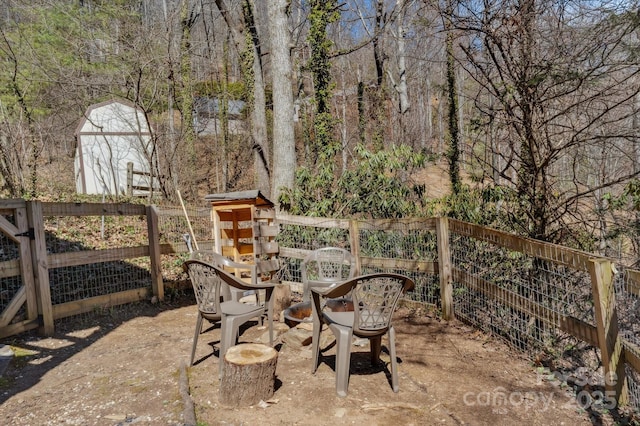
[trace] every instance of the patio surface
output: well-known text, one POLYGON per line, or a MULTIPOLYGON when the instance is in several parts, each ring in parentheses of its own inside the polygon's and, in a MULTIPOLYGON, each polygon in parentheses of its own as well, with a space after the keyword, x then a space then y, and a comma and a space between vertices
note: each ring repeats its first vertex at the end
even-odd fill
MULTIPOLYGON (((272 399, 256 406, 234 409, 222 407, 218 402, 217 356, 211 355, 219 337, 218 327, 200 337, 195 366, 187 368, 197 310, 191 299, 156 305, 143 303, 127 308, 115 308, 90 317, 58 324, 56 337, 44 338, 29 334, 0 341, 17 349, 17 355, 0 381, 0 424, 23 425, 73 424, 78 425, 183 425, 194 412, 199 425, 321 425, 325 424, 482 425, 570 425, 611 424, 609 420, 594 417, 578 406, 571 392, 556 381, 550 381, 526 359, 500 342, 456 321, 442 322, 433 317, 403 308, 396 313, 397 345, 400 391, 393 394, 384 368, 369 366, 367 346, 353 348, 359 352, 353 356, 348 397, 336 397, 332 350, 328 350, 315 375, 311 374, 310 346, 296 347, 277 342, 278 356, 275 393, 272 399), (190 395, 185 395, 187 383, 190 395)), ((243 332, 239 342, 259 341, 266 330, 255 325, 243 332)), ((382 359, 388 361, 388 355, 383 353, 382 359)))

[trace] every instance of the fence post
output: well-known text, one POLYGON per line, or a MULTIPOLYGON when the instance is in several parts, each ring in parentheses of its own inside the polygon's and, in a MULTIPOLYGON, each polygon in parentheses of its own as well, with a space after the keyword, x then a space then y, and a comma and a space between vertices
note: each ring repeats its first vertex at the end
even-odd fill
POLYGON ((349 220, 349 237, 351 250, 351 254, 355 257, 356 261, 356 275, 361 274, 360 246, 359 233, 359 228, 357 220, 349 220))
POLYGON ((453 297, 450 248, 449 243, 449 233, 448 218, 444 217, 439 217, 436 222, 437 249, 438 255, 438 268, 440 283, 441 311, 443 319, 448 320, 453 319, 453 297))
POLYGON ((599 347, 601 352, 601 358, 604 369, 605 388, 606 394, 605 402, 615 396, 618 406, 626 404, 628 400, 628 393, 622 342, 618 328, 617 313, 612 267, 610 260, 597 258, 599 259, 590 259, 589 270, 591 277, 596 327, 599 347))
POLYGON ((133 162, 127 162, 127 196, 132 197, 133 195, 133 166, 134 166, 133 162))
POLYGON ((50 286, 48 264, 42 207, 42 202, 38 201, 31 201, 26 203, 29 227, 34 230, 34 238, 31 245, 31 253, 36 290, 37 297, 38 313, 41 318, 41 324, 39 328, 39 333, 49 337, 55 332, 50 286))
POLYGON ((150 268, 153 294, 157 297, 159 301, 164 301, 164 291, 161 264, 160 237, 159 230, 157 209, 152 205, 147 205, 146 210, 149 246, 150 268))

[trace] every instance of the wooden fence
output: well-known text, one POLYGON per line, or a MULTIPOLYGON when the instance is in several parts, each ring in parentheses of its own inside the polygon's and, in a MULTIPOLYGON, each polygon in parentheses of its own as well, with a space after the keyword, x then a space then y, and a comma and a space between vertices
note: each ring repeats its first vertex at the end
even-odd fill
MULTIPOLYGON (((379 271, 401 271, 417 279, 419 289, 412 300, 435 305, 444 319, 456 317, 472 322, 478 313, 469 314, 465 309, 469 299, 484 298, 485 307, 497 302, 516 318, 526 317, 526 322, 538 324, 546 332, 567 333, 599 349, 605 376, 616 378, 604 382, 606 390, 621 404, 629 402, 628 368, 636 375, 640 372, 640 359, 636 343, 623 338, 619 331, 614 278, 614 266, 610 260, 567 248, 519 237, 503 232, 445 218, 382 220, 346 220, 278 215, 280 256, 285 263, 290 283, 299 283, 299 262, 313 249, 329 245, 347 247, 356 257, 360 273, 379 271), (535 269, 538 262, 549 262, 562 270, 555 278, 547 270, 539 269, 551 277, 545 283, 555 295, 573 273, 587 276, 587 295, 593 306, 592 315, 587 319, 577 316, 569 305, 573 296, 564 298, 560 309, 557 300, 545 300, 543 294, 521 284, 505 281, 505 273, 495 274, 506 265, 513 268, 519 262, 529 268, 527 280, 537 279, 535 269), (493 256, 499 260, 479 270, 478 265, 493 256)), ((4 238, 0 244, 0 253, 13 252, 13 258, 0 257, 0 294, 8 293, 7 302, 0 305, 0 338, 38 327, 43 334, 52 334, 56 319, 92 310, 99 306, 109 306, 156 297, 164 299, 162 256, 186 253, 188 249, 181 236, 188 230, 182 222, 185 213, 181 209, 125 204, 91 204, 27 202, 22 200, 0 200, 0 231, 4 238), (61 253, 48 252, 45 225, 48 217, 139 217, 146 225, 147 243, 116 248, 79 250, 61 253), (50 276, 55 269, 141 258, 147 259, 149 279, 141 286, 107 294, 58 303, 52 303, 50 276), (4 279, 20 278, 17 284, 3 285, 4 279), (1 244, 14 244, 17 248, 5 251, 1 244)), ((203 208, 190 211, 200 249, 212 247, 209 209, 203 208)), ((630 297, 637 297, 640 272, 626 269, 627 286, 630 297)), ((576 280, 576 289, 585 290, 581 280, 576 280)), ((637 405, 638 396, 634 396, 631 402, 637 405)), ((517 275, 523 271, 510 269, 517 275)))

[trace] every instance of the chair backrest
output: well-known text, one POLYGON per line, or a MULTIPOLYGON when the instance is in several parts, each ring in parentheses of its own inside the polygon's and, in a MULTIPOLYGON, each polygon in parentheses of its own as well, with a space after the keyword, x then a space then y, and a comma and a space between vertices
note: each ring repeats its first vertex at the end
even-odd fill
POLYGON ((187 260, 184 264, 192 284, 198 307, 201 312, 208 314, 219 314, 221 299, 225 300, 224 289, 229 287, 224 285, 215 268, 212 264, 199 260, 191 259, 193 260, 187 260))
POLYGON ((210 250, 195 250, 190 253, 189 259, 192 260, 199 260, 206 263, 212 264, 216 265, 215 261, 214 252, 210 250))
POLYGON ((345 281, 355 276, 356 266, 356 259, 350 252, 344 249, 336 247, 327 247, 315 250, 308 254, 301 264, 302 279, 303 283, 314 282, 320 282, 333 283, 345 281))
POLYGON ((354 324, 353 329, 355 334, 373 334, 386 331, 389 327, 398 301, 402 294, 413 289, 415 285, 411 279, 403 275, 391 273, 376 273, 362 276, 356 278, 357 283, 352 288, 352 296, 354 308, 354 324))

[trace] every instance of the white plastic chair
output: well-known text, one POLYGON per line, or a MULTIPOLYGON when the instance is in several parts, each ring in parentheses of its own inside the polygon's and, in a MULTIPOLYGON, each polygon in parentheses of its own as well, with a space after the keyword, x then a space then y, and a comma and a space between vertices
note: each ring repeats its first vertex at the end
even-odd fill
POLYGON ((336 337, 336 391, 339 396, 346 396, 348 390, 350 361, 353 335, 370 340, 371 361, 373 365, 379 362, 382 336, 388 333, 392 383, 393 392, 398 392, 398 377, 395 344, 395 330, 391 322, 397 302, 402 294, 413 289, 415 285, 411 279, 402 275, 390 273, 377 273, 357 277, 339 284, 325 288, 312 287, 311 292, 313 300, 312 307, 313 312, 312 373, 316 372, 318 366, 321 348, 319 346, 322 324, 326 324, 336 337), (327 310, 323 311, 321 298, 333 298, 342 297, 350 292, 352 296, 354 309, 350 312, 334 312, 327 310))
POLYGON ((303 301, 306 302, 310 300, 310 287, 327 287, 334 284, 345 281, 354 277, 356 270, 356 259, 350 252, 344 249, 336 247, 325 247, 313 251, 306 256, 301 263, 301 274, 303 286, 303 301))
POLYGON ((239 333, 240 326, 253 318, 260 317, 266 312, 268 321, 270 345, 273 345, 272 306, 272 295, 274 285, 266 283, 256 286, 246 283, 216 266, 199 260, 188 260, 184 264, 193 286, 198 308, 198 316, 192 349, 190 366, 193 364, 198 337, 201 332, 203 318, 213 322, 221 322, 221 334, 219 356, 219 374, 222 374, 222 361, 227 349, 235 344, 239 333), (223 297, 223 290, 225 286, 243 291, 250 290, 266 290, 265 305, 252 305, 243 303, 223 297))

